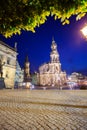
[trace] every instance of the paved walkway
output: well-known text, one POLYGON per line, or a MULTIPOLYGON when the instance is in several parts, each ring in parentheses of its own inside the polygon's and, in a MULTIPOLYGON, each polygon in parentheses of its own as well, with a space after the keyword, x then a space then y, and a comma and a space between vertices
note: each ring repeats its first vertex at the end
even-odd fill
POLYGON ((83 90, 59 90, 0 90, 0 130, 87 130, 87 90, 83 91, 83 90))

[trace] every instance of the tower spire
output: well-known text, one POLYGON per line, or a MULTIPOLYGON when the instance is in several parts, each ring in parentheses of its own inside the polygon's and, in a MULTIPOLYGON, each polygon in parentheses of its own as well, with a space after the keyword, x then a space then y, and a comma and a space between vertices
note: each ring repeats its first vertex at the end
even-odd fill
POLYGON ((52 37, 52 39, 51 50, 52 50, 50 55, 51 61, 52 63, 56 63, 59 62, 59 55, 57 49, 57 45, 55 41, 54 42, 54 37, 52 37))
POLYGON ((29 68, 30 64, 28 58, 28 57, 27 55, 25 59, 24 70, 24 80, 25 82, 30 80, 30 66, 29 68))
POLYGON ((17 50, 17 42, 15 42, 15 46, 14 47, 16 52, 17 50))
POLYGON ((27 55, 25 59, 25 62, 29 62, 28 55, 27 55))
POLYGON ((54 36, 52 36, 52 41, 54 41, 54 36))

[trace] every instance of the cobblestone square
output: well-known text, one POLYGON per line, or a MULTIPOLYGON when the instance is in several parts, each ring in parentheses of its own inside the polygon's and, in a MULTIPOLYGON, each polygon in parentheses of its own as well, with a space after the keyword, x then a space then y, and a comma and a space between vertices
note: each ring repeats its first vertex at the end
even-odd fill
POLYGON ((81 90, 0 90, 0 130, 87 130, 87 91, 81 90))

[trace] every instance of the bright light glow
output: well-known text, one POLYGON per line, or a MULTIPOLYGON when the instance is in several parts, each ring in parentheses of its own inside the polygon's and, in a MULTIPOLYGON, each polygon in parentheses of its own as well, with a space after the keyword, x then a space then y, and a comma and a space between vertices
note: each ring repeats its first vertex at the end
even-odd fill
POLYGON ((81 30, 83 34, 87 39, 87 26, 86 26, 81 30))
POLYGON ((68 76, 68 80, 71 80, 71 78, 72 77, 68 76))

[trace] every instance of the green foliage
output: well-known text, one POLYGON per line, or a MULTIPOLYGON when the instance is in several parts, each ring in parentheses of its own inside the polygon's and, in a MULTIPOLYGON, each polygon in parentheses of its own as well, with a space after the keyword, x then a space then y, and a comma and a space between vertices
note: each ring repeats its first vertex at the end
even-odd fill
POLYGON ((76 20, 78 20, 82 18, 87 12, 87 0, 1 0, 0 3, 0 33, 4 35, 5 37, 9 37, 16 33, 20 34, 21 32, 21 30, 28 30, 34 32, 35 32, 35 27, 39 26, 45 22, 48 16, 54 16, 54 19, 60 19, 60 20, 64 26, 64 24, 68 24, 70 23, 69 19, 72 15, 76 15, 76 20))

